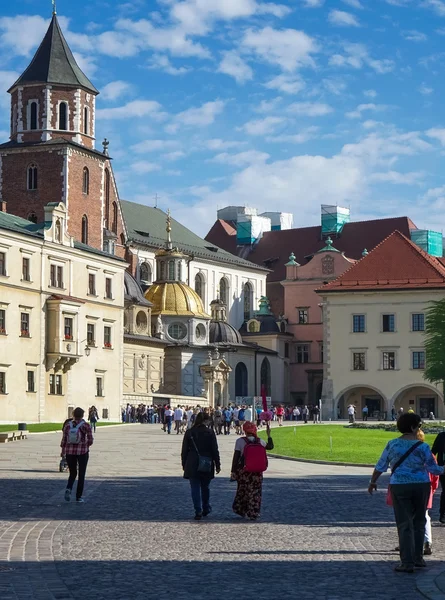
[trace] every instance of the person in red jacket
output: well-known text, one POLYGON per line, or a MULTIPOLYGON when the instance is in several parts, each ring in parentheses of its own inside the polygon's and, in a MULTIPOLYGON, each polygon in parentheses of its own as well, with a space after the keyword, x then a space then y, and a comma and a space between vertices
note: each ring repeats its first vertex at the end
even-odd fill
POLYGON ((280 427, 282 425, 284 413, 284 408, 280 405, 279 405, 276 410, 277 419, 280 427))
POLYGON ((70 502, 72 489, 78 474, 78 481, 76 491, 76 500, 79 504, 84 502, 82 497, 84 486, 85 477, 89 456, 89 449, 93 442, 93 437, 91 427, 83 418, 84 414, 84 409, 77 407, 73 412, 73 418, 67 421, 64 427, 61 445, 61 456, 66 456, 70 474, 65 492, 65 500, 70 502))

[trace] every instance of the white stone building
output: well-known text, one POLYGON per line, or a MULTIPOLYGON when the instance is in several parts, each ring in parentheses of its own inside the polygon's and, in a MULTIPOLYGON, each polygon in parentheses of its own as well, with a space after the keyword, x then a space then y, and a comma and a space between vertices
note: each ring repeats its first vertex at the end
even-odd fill
POLYGON ((323 300, 324 326, 324 367, 323 400, 325 418, 347 418, 347 408, 351 403, 356 407, 358 419, 362 416, 363 406, 368 406, 370 416, 391 419, 392 410, 413 410, 425 419, 431 414, 443 418, 445 414, 441 388, 424 380, 425 354, 424 344, 425 312, 431 302, 445 297, 445 267, 441 259, 432 257, 397 231, 337 279, 318 290, 323 300))

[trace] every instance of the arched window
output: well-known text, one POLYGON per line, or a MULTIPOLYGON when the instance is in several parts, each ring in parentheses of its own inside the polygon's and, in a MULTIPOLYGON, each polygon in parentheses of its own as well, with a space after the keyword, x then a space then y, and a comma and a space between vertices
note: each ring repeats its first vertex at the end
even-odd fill
POLYGON ((87 167, 84 167, 83 172, 83 194, 88 195, 89 195, 89 171, 87 167))
POLYGON ((38 107, 37 102, 33 101, 30 105, 30 122, 29 129, 31 130, 35 130, 38 128, 37 123, 37 117, 38 107))
POLYGON ((85 214, 82 218, 82 234, 81 239, 82 243, 87 244, 88 244, 88 218, 85 214))
POLYGON ((228 306, 229 294, 229 288, 227 279, 223 277, 220 281, 219 286, 219 291, 220 301, 227 306, 228 306))
POLYGON ((87 135, 89 134, 89 112, 88 107, 84 107, 84 134, 87 135))
POLYGON ((253 301, 253 289, 251 283, 245 283, 243 292, 244 298, 244 318, 246 321, 250 319, 252 315, 253 301))
POLYGON ((110 207, 110 173, 108 169, 105 169, 105 226, 108 230, 109 224, 108 226, 110 207))
POLYGON ((158 277, 161 281, 165 280, 166 276, 165 270, 166 265, 165 262, 161 262, 160 265, 160 272, 158 276, 158 277))
POLYGON ((168 278, 170 281, 174 281, 175 277, 175 265, 174 261, 169 261, 168 264, 168 278))
POLYGON ((33 223, 37 223, 38 219, 37 220, 37 216, 35 212, 31 212, 28 216, 28 221, 32 222, 33 223))
POLYGON ((204 274, 198 273, 195 277, 195 290, 196 292, 203 302, 205 302, 205 279, 203 275, 204 274))
POLYGON ((242 361, 236 365, 235 374, 235 396, 247 397, 248 393, 248 373, 246 365, 242 361))
POLYGON ((38 186, 38 172, 37 167, 35 164, 31 164, 28 168, 27 173, 27 186, 28 190, 37 190, 38 186))
POLYGON ((271 369, 269 360, 265 357, 262 363, 260 375, 261 379, 261 388, 263 388, 263 385, 267 396, 271 396, 271 369))
POLYGON ((112 231, 115 233, 117 233, 118 212, 117 202, 113 202, 113 208, 112 227, 112 231))
POLYGON ((68 106, 66 102, 61 102, 59 106, 59 130, 66 130, 68 129, 67 124, 68 110, 68 106))
POLYGON ((146 262, 142 262, 140 266, 140 281, 147 284, 151 284, 152 282, 152 272, 150 264, 146 262))
POLYGON ((177 268, 177 277, 178 281, 182 281, 182 261, 178 261, 177 268))

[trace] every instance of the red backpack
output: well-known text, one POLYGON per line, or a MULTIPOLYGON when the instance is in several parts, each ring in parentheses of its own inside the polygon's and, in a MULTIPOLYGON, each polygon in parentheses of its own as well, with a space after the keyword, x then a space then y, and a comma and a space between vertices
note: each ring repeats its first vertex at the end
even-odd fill
POLYGON ((268 467, 268 460, 265 447, 262 445, 259 438, 257 438, 252 442, 245 437, 244 458, 244 470, 248 472, 262 473, 266 471, 268 467))

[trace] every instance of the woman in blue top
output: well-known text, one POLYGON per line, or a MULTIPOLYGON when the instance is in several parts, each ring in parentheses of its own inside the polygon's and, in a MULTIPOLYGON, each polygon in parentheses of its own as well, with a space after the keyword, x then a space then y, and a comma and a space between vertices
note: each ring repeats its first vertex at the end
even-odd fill
POLYGON ((431 488, 429 473, 436 475, 443 475, 444 467, 438 466, 427 443, 417 441, 417 433, 421 426, 421 417, 413 413, 401 414, 397 422, 397 427, 402 434, 399 438, 389 441, 376 466, 370 481, 368 491, 371 495, 377 488, 377 481, 381 474, 391 468, 390 486, 399 538, 401 564, 395 567, 395 571, 413 573, 415 567, 426 567, 423 557, 423 546, 426 520, 425 516, 431 488))

